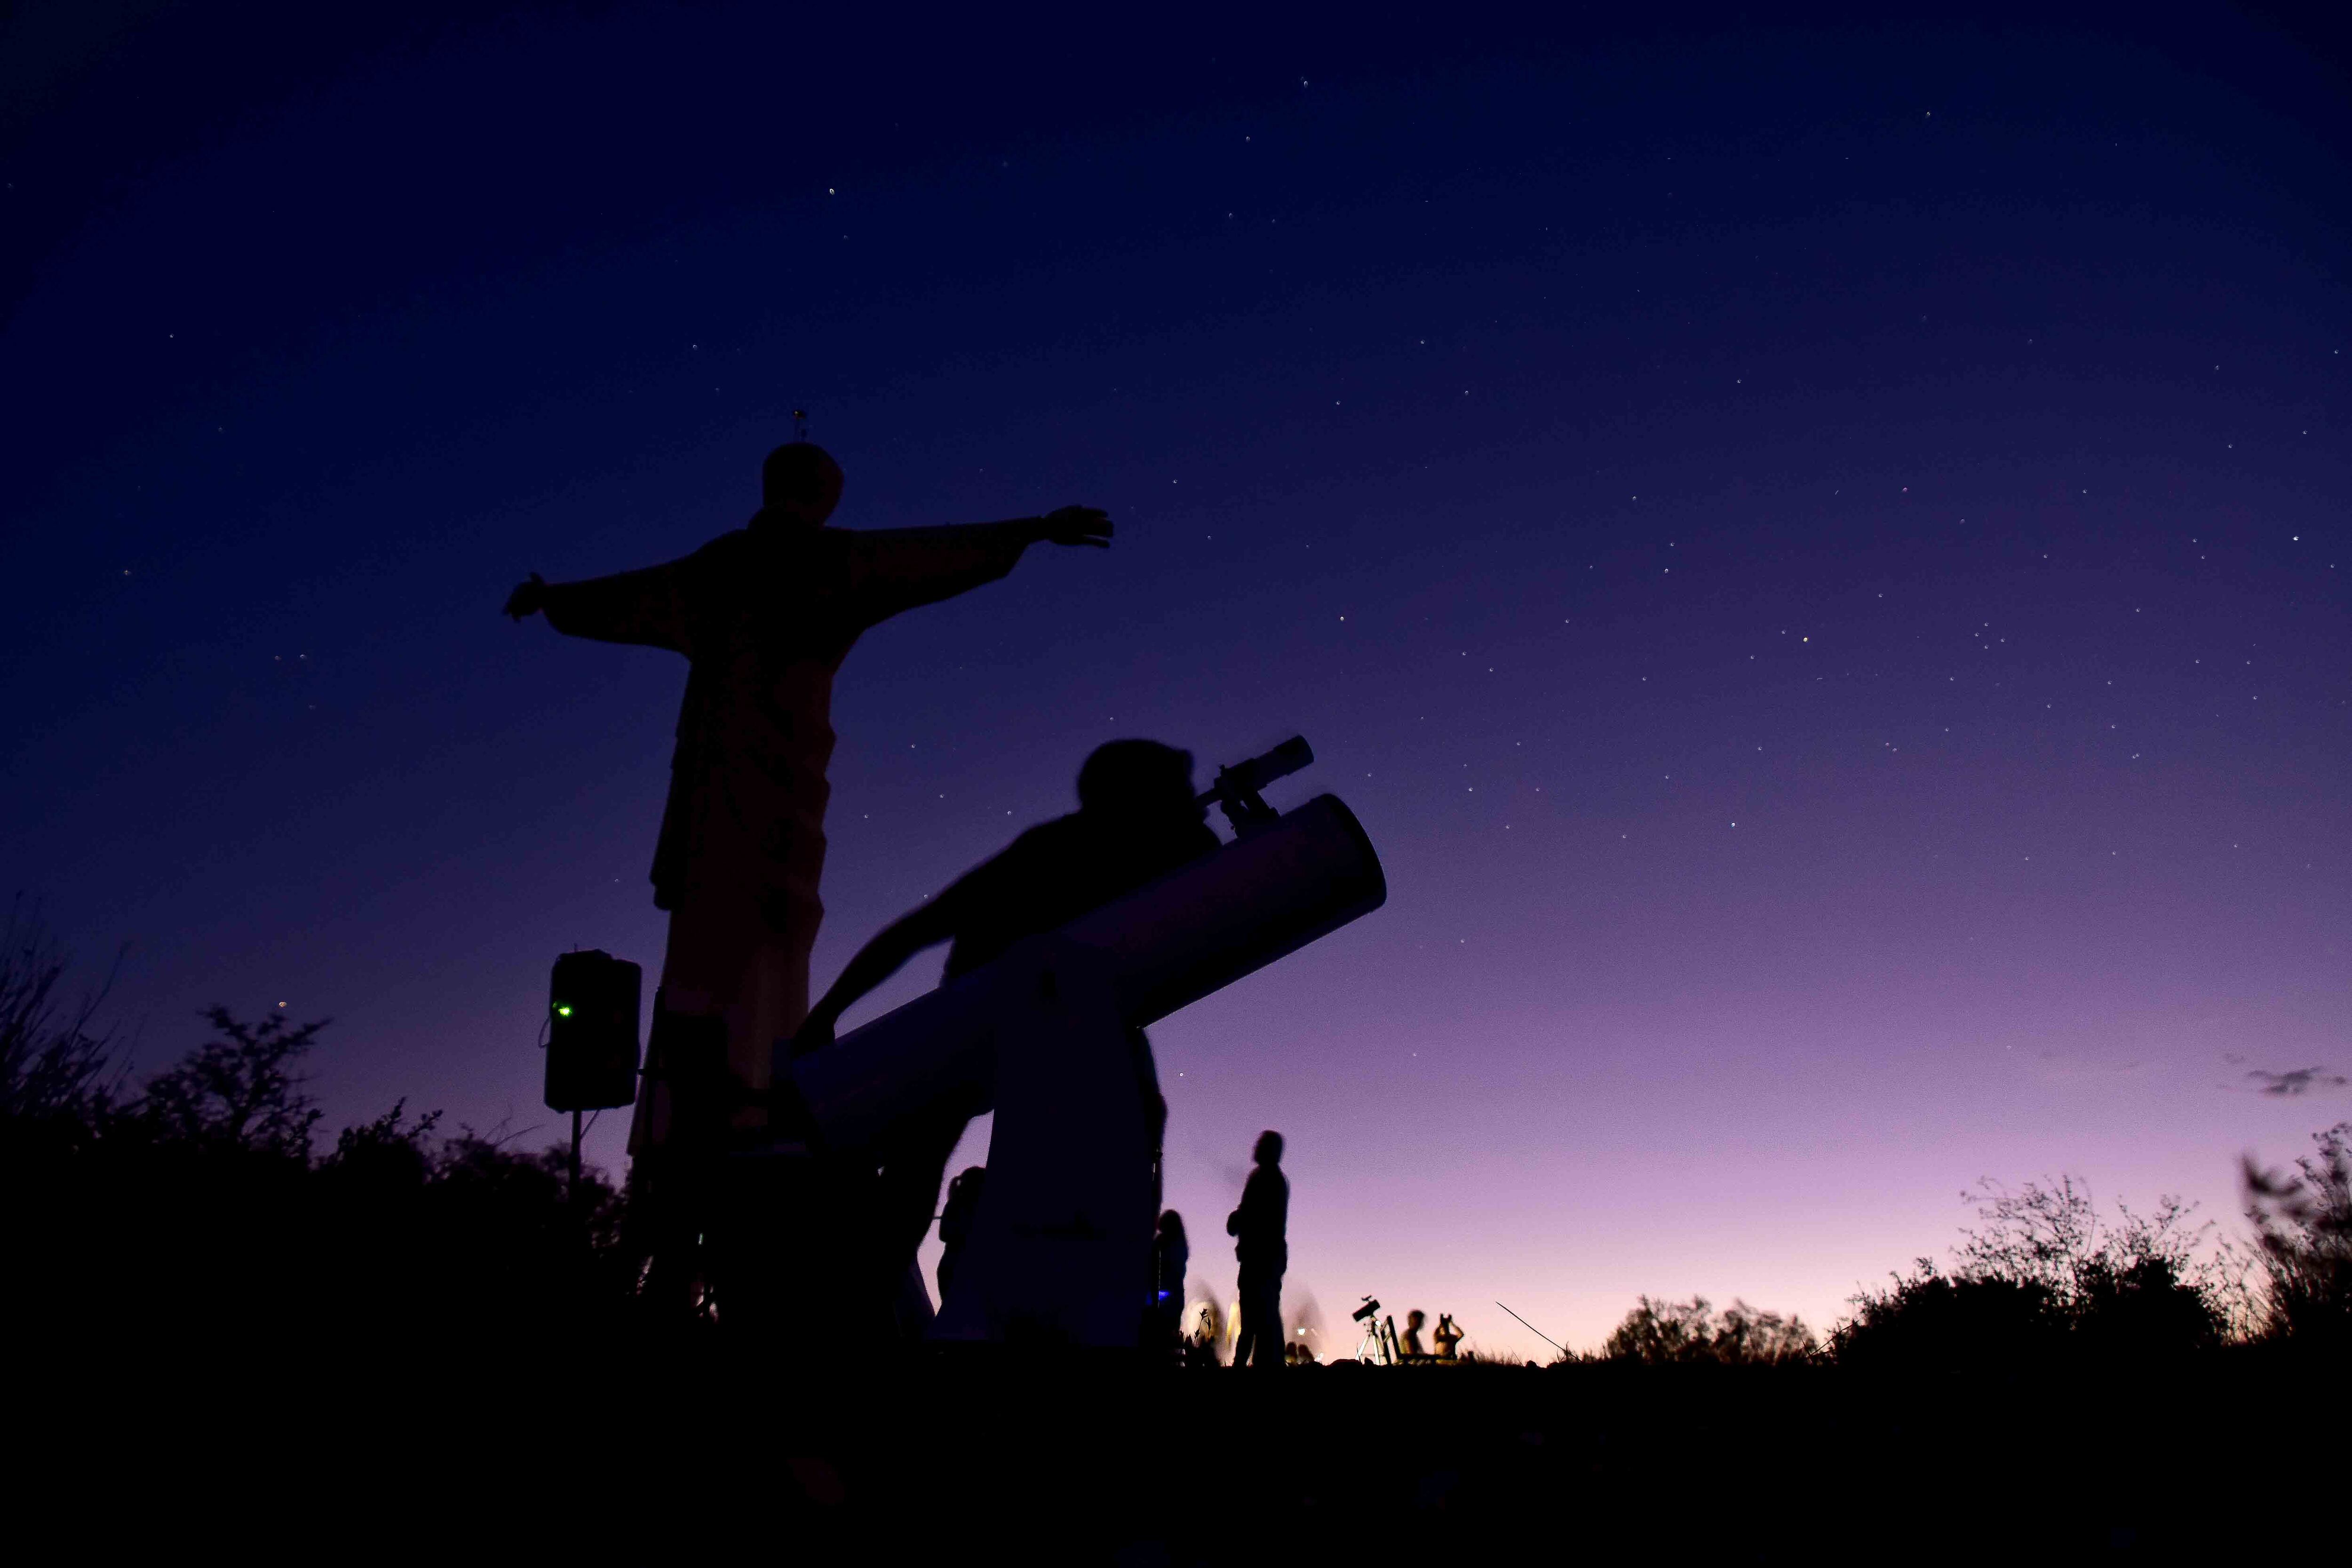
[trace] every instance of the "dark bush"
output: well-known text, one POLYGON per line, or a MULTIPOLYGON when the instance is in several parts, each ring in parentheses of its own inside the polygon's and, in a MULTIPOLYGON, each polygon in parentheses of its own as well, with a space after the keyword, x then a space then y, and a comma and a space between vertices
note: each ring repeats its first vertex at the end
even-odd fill
POLYGON ((1604 1343, 1601 1359, 1653 1364, 1785 1364, 1811 1360, 1818 1350, 1812 1334, 1798 1317, 1759 1312, 1738 1300, 1717 1318, 1705 1297, 1685 1302, 1657 1301, 1644 1296, 1604 1343))
POLYGON ((412 1118, 404 1105, 341 1134, 323 1158, 311 1146, 320 1114, 302 1070, 327 1021, 298 1023, 276 1014, 251 1024, 217 1007, 205 1013, 212 1035, 131 1093, 110 1037, 90 1029, 95 999, 70 1008, 60 999, 67 958, 26 921, 12 920, 0 957, 0 1173, 13 1197, 0 1221, 12 1281, 4 1311, 19 1345, 104 1345, 136 1361, 246 1357, 261 1345, 276 1360, 320 1350, 394 1354, 499 1334, 552 1338, 601 1332, 630 1302, 635 1275, 621 1249, 621 1196, 593 1168, 572 1191, 565 1148, 521 1152, 494 1135, 437 1136, 438 1113, 412 1118))
POLYGON ((1923 1258, 1910 1275, 1896 1275, 1888 1290, 1856 1296, 1854 1314, 1832 1330, 1830 1354, 1840 1366, 1869 1371, 1958 1372, 2041 1364, 2062 1349, 2069 1323, 2055 1291, 2045 1282, 1987 1273, 1946 1275, 1923 1258))
POLYGON ((112 1108, 120 1078, 111 1035, 92 1028, 104 987, 69 1003, 59 989, 70 968, 70 958, 19 903, 0 932, 0 1126, 13 1146, 54 1139, 78 1144, 112 1108))
POLYGON ((2069 1176, 2052 1186, 2032 1183, 2014 1192, 1989 1181, 1975 1189, 1981 1228, 1966 1231, 1949 1275, 1923 1258, 1912 1274, 1895 1276, 1889 1289, 1855 1297, 1853 1316, 1832 1330, 1831 1352, 1842 1365, 1953 1370, 2045 1363, 2057 1356, 2129 1362, 2195 1353, 2220 1345, 2228 1326, 2223 1277, 2215 1264, 2197 1260, 2194 1248, 2208 1228, 2190 1228, 2191 1209, 2167 1197, 2145 1218, 2119 1205, 2116 1222, 2102 1226, 2087 1190, 2069 1176))
POLYGON ((2314 1135, 2317 1152, 2298 1160, 2294 1176, 2261 1170, 2250 1158, 2244 1164, 2248 1217, 2253 1225, 2264 1284, 2257 1324, 2263 1338, 2339 1354, 2352 1352, 2352 1121, 2314 1135))

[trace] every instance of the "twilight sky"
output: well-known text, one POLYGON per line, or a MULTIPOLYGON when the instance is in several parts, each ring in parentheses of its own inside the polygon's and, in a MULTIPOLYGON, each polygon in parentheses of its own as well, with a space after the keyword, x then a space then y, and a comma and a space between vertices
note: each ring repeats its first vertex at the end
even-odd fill
MULTIPOLYGON (((2263 1094, 2258 1072, 2352 1071, 2351 85, 2314 30, 2221 8, 2145 26, 1559 25, 1299 20, 1200 10, 1143 25, 1075 9, 1023 33, 902 19, 873 28, 757 5, 32 6, 0 37, 0 366, 10 476, 0 548, 0 869, 91 962, 130 943, 112 1007, 152 1066, 195 1041, 201 1005, 333 1017, 316 1085, 337 1125, 396 1100, 552 1138, 533 1043, 554 954, 598 945, 657 968, 663 932, 646 882, 684 663, 501 620, 508 588, 673 559, 749 516, 761 457, 801 406, 849 475, 839 526, 891 527, 1103 505, 1120 529, 1108 553, 1037 549, 1008 580, 869 633, 841 675, 820 988, 871 931, 1071 798, 1077 762, 1104 738, 1154 736, 1215 765, 1304 732, 1320 759, 1276 800, 1335 789, 1360 814, 1389 869, 1386 909, 1154 1030, 1171 1105, 1170 1198, 1192 1221, 1196 1284, 1231 1295, 1222 1225, 1261 1126, 1291 1141, 1292 1275, 1337 1334, 1356 1295, 1456 1312, 1477 1344, 1538 1348, 1493 1301, 1589 1346, 1642 1294, 1746 1299, 1826 1323, 1857 1286, 1952 1241, 1970 1181, 2080 1173, 2103 1202, 2179 1192, 2230 1222, 2238 1154, 2295 1155, 2352 1093, 2263 1094)), ((850 1022, 932 983, 927 959, 850 1022)), ((607 1114, 590 1148, 617 1165, 625 1114, 607 1114)))

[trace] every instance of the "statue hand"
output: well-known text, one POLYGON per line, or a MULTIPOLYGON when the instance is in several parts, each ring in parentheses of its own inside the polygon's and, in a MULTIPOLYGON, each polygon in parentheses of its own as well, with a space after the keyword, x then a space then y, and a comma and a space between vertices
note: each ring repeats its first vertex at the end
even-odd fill
POLYGON ((1073 505, 1057 508, 1038 520, 1044 539, 1061 545, 1107 548, 1113 529, 1106 513, 1098 508, 1073 505))
POLYGON ((543 607, 547 585, 540 574, 533 572, 527 580, 515 588, 504 607, 503 613, 519 622, 541 611, 543 607))

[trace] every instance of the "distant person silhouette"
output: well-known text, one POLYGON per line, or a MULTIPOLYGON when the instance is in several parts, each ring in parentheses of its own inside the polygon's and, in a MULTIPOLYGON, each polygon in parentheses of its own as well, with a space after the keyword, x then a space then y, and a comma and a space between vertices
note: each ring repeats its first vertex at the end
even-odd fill
POLYGON ((1426 1355, 1422 1333, 1426 1321, 1424 1311, 1415 1309, 1408 1312, 1406 1328, 1401 1341, 1401 1353, 1408 1361, 1425 1359, 1426 1355))
POLYGON ((935 1270, 941 1303, 945 1301, 955 1270, 970 1234, 986 1177, 985 1166, 972 1165, 958 1175, 950 1184, 938 1223, 943 1250, 935 1270))
POLYGON ((1285 1142, 1279 1133, 1269 1130, 1261 1134, 1254 1149, 1255 1166, 1245 1183, 1240 1205, 1228 1218, 1226 1229, 1236 1240, 1240 1323, 1234 1365, 1281 1366, 1285 1339, 1279 1307, 1281 1281, 1286 1270, 1286 1223, 1288 1184, 1279 1167, 1285 1142))
MULTIPOLYGON (((656 1153, 670 1141, 674 1097, 692 1076, 720 1086, 726 1124, 757 1122, 775 1041, 799 1029, 806 1006, 809 956, 820 921, 833 676, 865 631, 910 608, 941 601, 1006 575, 1032 543, 1106 547, 1112 529, 1103 511, 1068 506, 1045 516, 962 527, 847 531, 824 527, 842 495, 842 471, 824 450, 800 440, 771 451, 762 466, 762 505, 746 525, 670 563, 573 583, 548 584, 535 573, 510 593, 504 612, 518 621, 540 612, 566 635, 660 648, 687 656, 690 664, 672 760, 672 777, 651 873, 656 905, 671 915, 646 1069, 628 1145, 633 1156, 656 1153), (688 1068, 687 1055, 719 1059, 688 1068)), ((657 1160, 638 1189, 654 1209, 667 1209, 657 1160)), ((657 1228, 691 1236, 699 1226, 675 1213, 657 1228)))
POLYGON ((1456 1361, 1456 1347, 1464 1336, 1449 1314, 1441 1314, 1432 1338, 1436 1347, 1435 1359, 1444 1362, 1456 1361))
MULTIPOLYGON (((1147 739, 1108 742, 1089 755, 1077 776, 1078 811, 1029 828, 1008 847, 870 939, 809 1012, 792 1049, 799 1056, 831 1044, 841 1014, 924 948, 949 942, 943 982, 984 965, 1026 936, 1046 933, 1219 847, 1193 789, 1191 753, 1147 739)), ((894 1133, 879 1151, 884 1177, 879 1213, 899 1258, 919 1245, 935 1203, 945 1165, 977 1106, 947 1106, 894 1133)), ((1129 1051, 1143 1087, 1155 1152, 1165 1118, 1147 1038, 1138 1030, 1129 1031, 1129 1051)))
POLYGON ((1150 1309, 1155 1328, 1154 1345, 1173 1347, 1181 1333, 1181 1320, 1185 1299, 1185 1279, 1189 1265, 1189 1243, 1181 1213, 1171 1208, 1161 1213, 1153 1243, 1153 1295, 1150 1309))

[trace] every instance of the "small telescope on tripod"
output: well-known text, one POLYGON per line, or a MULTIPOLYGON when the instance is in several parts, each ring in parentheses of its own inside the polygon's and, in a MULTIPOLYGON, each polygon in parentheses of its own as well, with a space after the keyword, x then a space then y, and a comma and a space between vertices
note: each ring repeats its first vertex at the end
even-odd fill
POLYGON ((1358 1361, 1370 1364, 1376 1358, 1380 1364, 1396 1365, 1402 1364, 1403 1357, 1392 1314, 1382 1320, 1380 1316, 1381 1302, 1368 1294, 1362 1298, 1363 1304, 1350 1314, 1352 1320, 1363 1325, 1363 1333, 1358 1348, 1358 1361))
POLYGON ((1131 1033, 1284 957, 1382 905, 1387 890, 1378 855, 1354 814, 1328 792, 1284 813, 1265 802, 1263 789, 1312 763, 1313 751, 1297 737, 1259 756, 1220 770, 1202 803, 1220 805, 1237 835, 1232 843, 1057 929, 1019 943, 997 959, 799 1059, 775 1061, 782 1155, 806 1147, 811 1157, 857 1156, 913 1119, 945 1109, 996 1113, 985 1188, 950 1289, 929 1332, 934 1340, 984 1341, 1040 1336, 1083 1346, 1136 1344, 1157 1206, 1147 1093, 1128 1045, 1131 1033))

